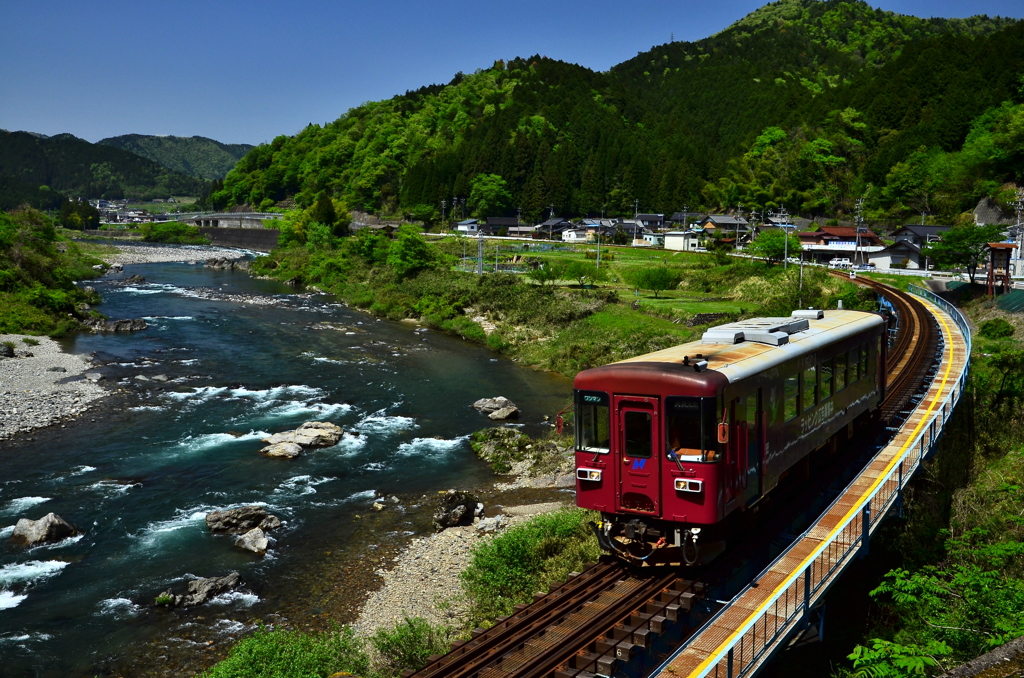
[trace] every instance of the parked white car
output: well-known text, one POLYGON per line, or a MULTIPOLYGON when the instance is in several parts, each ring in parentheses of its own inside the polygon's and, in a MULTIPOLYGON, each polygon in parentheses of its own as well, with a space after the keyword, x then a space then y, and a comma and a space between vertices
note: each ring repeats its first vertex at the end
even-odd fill
POLYGON ((831 269, 850 269, 852 266, 852 261, 848 258, 834 258, 829 261, 828 268, 831 269))

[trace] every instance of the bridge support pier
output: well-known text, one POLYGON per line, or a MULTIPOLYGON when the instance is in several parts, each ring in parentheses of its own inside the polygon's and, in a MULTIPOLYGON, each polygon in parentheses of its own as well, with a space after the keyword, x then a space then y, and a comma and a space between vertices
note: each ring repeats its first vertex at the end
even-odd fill
POLYGON ((865 558, 869 555, 870 532, 870 516, 871 510, 869 504, 863 508, 862 515, 862 525, 861 546, 858 554, 858 558, 865 558))

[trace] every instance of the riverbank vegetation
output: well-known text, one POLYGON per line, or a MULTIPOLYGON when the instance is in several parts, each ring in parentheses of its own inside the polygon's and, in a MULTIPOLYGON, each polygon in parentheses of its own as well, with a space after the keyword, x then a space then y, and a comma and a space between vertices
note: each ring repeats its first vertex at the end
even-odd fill
MULTIPOLYGON (((525 275, 501 272, 476 275, 458 270, 456 264, 464 246, 458 237, 428 243, 417 229, 406 225, 391 239, 381 231, 365 228, 352 237, 338 238, 325 231, 317 241, 293 242, 253 261, 254 273, 312 285, 376 315, 397 320, 413 317, 432 327, 481 343, 526 365, 556 371, 568 377, 587 368, 693 340, 710 324, 758 314, 785 315, 798 306, 834 307, 840 298, 847 308, 874 308, 870 294, 817 268, 781 267, 741 258, 688 255, 676 257, 662 251, 633 255, 624 247, 615 262, 602 264, 602 278, 566 279, 573 264, 590 265, 590 247, 573 252, 514 252, 504 243, 506 255, 530 260, 523 264, 525 275), (638 271, 664 269, 677 288, 649 287, 639 281, 638 271), (549 268, 551 277, 538 281, 529 272, 549 268)), ((496 246, 490 243, 485 254, 490 257, 496 246)))
POLYGON ((871 594, 876 603, 869 639, 849 656, 853 666, 838 675, 889 676, 939 674, 1024 634, 1024 522, 1020 514, 1024 482, 1024 321, 1017 315, 1004 313, 984 299, 968 301, 964 307, 977 325, 969 386, 935 455, 912 486, 905 519, 887 527, 888 550, 898 555, 899 566, 890 571, 871 594))
POLYGON ((210 245, 209 239, 202 235, 196 226, 180 222, 169 221, 171 222, 157 222, 140 224, 139 229, 145 242, 153 242, 179 244, 210 245))
POLYGON ((34 209, 26 208, 8 213, 0 212, 0 305, 4 309, 0 316, 0 333, 44 334, 55 337, 66 335, 79 327, 79 319, 89 316, 89 304, 100 303, 99 295, 76 286, 73 281, 91 278, 98 274, 91 266, 101 264, 100 260, 84 253, 77 244, 59 235, 52 220, 34 209))

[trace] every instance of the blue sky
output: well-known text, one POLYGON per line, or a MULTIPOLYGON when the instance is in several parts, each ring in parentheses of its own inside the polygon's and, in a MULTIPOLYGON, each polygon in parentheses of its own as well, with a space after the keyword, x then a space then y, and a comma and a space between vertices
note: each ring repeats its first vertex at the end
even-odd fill
MULTIPOLYGON (((384 98, 493 64, 496 59, 539 54, 603 70, 669 39, 694 40, 713 34, 763 4, 763 0, 664 0, 567 2, 528 0, 513 3, 389 0, 370 2, 300 0, 288 2, 206 0, 56 2, 48 0, 6 0, 0 7, 4 38, 0 43, 0 128, 53 134, 68 132, 92 141, 125 133, 203 135, 228 143, 261 143, 281 134, 293 134, 310 122, 325 123, 362 102, 384 98)), ((963 17, 978 14, 1024 17, 1022 0, 872 0, 872 6, 918 16, 963 17)))

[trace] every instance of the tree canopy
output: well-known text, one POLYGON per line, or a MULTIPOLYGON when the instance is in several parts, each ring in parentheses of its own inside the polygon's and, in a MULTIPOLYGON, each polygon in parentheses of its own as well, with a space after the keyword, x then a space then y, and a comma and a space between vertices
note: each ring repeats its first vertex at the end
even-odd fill
POLYGON ((988 243, 1002 241, 1002 227, 998 225, 977 225, 972 220, 957 225, 943 234, 940 240, 931 244, 922 251, 924 255, 934 259, 938 265, 944 268, 962 268, 966 270, 973 285, 978 267, 986 259, 989 250, 988 243))

